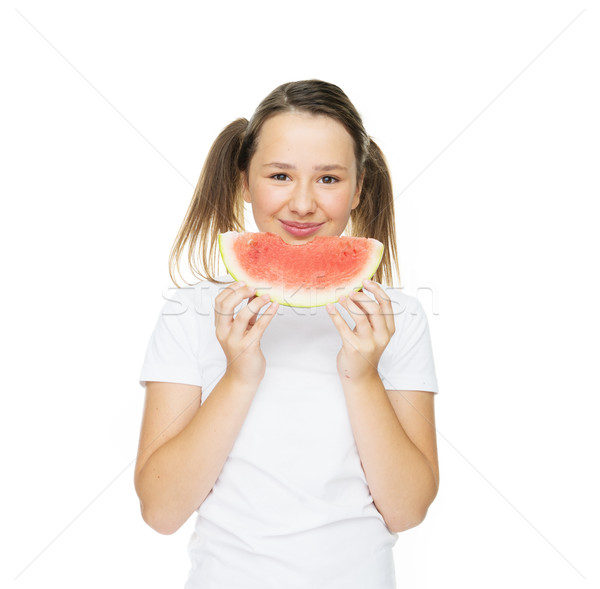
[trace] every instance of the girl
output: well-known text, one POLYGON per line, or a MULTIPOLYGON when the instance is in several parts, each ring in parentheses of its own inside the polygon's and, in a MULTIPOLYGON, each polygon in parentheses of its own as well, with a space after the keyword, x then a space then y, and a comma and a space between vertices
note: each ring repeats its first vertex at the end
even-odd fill
POLYGON ((172 534, 197 510, 197 518, 189 549, 192 565, 186 588, 247 589, 389 589, 395 587, 392 547, 397 533, 421 523, 439 488, 433 401, 437 386, 426 317, 418 300, 376 283, 392 281, 392 269, 397 269, 391 181, 384 157, 364 129, 359 114, 341 89, 329 83, 312 80, 281 85, 262 101, 250 121, 240 118, 224 129, 212 146, 170 257, 171 277, 187 244, 189 265, 202 282, 179 290, 163 309, 149 344, 139 381, 147 388, 135 478, 143 519, 158 532, 172 534), (265 296, 257 297, 246 285, 215 276, 217 233, 243 229, 243 201, 250 203, 258 230, 278 234, 289 244, 302 244, 319 235, 338 236, 349 226, 352 235, 379 238, 387 247, 375 281, 335 305, 313 309, 280 308, 265 296))

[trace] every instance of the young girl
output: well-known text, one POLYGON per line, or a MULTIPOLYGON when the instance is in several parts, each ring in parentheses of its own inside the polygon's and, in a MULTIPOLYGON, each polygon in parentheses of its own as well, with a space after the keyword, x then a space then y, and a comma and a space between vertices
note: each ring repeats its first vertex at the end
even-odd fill
POLYGON ((189 265, 202 282, 179 290, 164 306, 149 344, 140 378, 147 391, 135 478, 143 519, 158 532, 172 534, 197 510, 195 531, 188 547, 192 565, 186 588, 219 589, 390 589, 396 586, 392 550, 397 533, 421 523, 437 492, 438 472, 433 402, 437 387, 426 316, 417 300, 376 282, 391 282, 396 259, 392 188, 385 158, 364 129, 359 114, 341 89, 329 83, 311 80, 281 85, 263 100, 250 120, 238 119, 223 130, 211 148, 191 203, 171 253, 171 277, 187 244, 189 265), (363 290, 326 307, 303 309, 278 306, 241 283, 215 276, 217 233, 243 229, 243 201, 250 203, 258 230, 277 234, 290 244, 303 244, 318 236, 338 236, 348 229, 353 236, 375 237, 387 246, 375 282, 366 281, 363 290))

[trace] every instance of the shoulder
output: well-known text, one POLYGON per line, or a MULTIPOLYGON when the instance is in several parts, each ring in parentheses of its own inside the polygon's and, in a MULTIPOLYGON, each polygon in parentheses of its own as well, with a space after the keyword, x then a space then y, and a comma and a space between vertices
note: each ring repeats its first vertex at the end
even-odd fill
POLYGON ((387 390, 400 390, 427 391, 437 393, 438 389, 427 315, 423 307, 417 297, 408 295, 398 288, 384 288, 390 298, 394 315, 395 332, 381 358, 379 367, 381 376, 387 390))
POLYGON ((421 303, 417 297, 404 293, 402 288, 388 287, 384 287, 386 294, 388 294, 392 304, 392 311, 394 319, 395 331, 392 341, 392 346, 399 350, 408 350, 413 348, 417 343, 422 344, 426 342, 428 347, 430 341, 428 317, 421 303))
POLYGON ((155 381, 186 384, 201 386, 205 384, 204 370, 206 358, 220 349, 215 339, 214 326, 214 299, 220 291, 228 285, 205 281, 179 288, 174 286, 165 288, 162 294, 164 301, 149 342, 140 378, 140 383, 155 381))
POLYGON ((426 314, 420 302, 417 297, 405 293, 402 287, 398 287, 382 286, 390 299, 396 323, 410 321, 415 319, 426 320, 426 314))

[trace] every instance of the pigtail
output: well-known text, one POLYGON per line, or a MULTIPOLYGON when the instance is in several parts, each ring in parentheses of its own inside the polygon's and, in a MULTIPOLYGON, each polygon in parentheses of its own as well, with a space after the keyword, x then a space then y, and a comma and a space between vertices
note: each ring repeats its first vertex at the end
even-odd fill
POLYGON ((227 126, 216 139, 210 149, 189 206, 170 253, 169 260, 169 274, 174 283, 178 286, 175 276, 176 271, 181 277, 180 260, 187 244, 188 250, 188 264, 193 274, 198 278, 218 282, 215 278, 218 272, 218 234, 231 230, 244 231, 244 207, 241 195, 242 182, 237 160, 248 122, 245 118, 239 118, 227 126))
POLYGON ((374 277, 375 281, 390 285, 394 284, 394 274, 399 278, 397 254, 394 209, 394 199, 391 178, 386 158, 375 142, 371 139, 364 168, 364 176, 359 205, 351 212, 351 235, 357 237, 371 237, 377 239, 383 243, 385 247, 382 261, 374 277))
POLYGON ((339 87, 319 80, 306 80, 281 85, 262 101, 249 122, 241 118, 228 125, 216 139, 209 152, 192 199, 169 255, 169 274, 176 285, 175 272, 181 276, 180 263, 184 249, 188 248, 187 258, 189 267, 196 278, 217 282, 215 278, 218 272, 218 234, 227 231, 244 231, 244 204, 242 196, 242 179, 255 150, 261 127, 268 118, 280 112, 306 112, 319 116, 326 116, 338 121, 348 130, 354 142, 357 164, 360 174, 364 173, 359 205, 352 211, 348 231, 351 236, 376 238, 385 245, 382 263, 373 277, 377 282, 393 285, 395 277, 399 278, 394 216, 394 200, 389 169, 385 157, 377 145, 367 135, 359 114, 348 98, 339 87))

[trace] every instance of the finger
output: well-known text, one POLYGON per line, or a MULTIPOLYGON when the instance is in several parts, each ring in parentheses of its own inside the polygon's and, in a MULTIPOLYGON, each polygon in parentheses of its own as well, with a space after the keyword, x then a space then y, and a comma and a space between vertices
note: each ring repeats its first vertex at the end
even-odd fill
POLYGON ((373 329, 369 320, 367 312, 356 303, 350 297, 340 297, 339 303, 346 308, 355 322, 356 328, 356 333, 361 337, 369 334, 373 329))
POLYGON ((350 299, 360 308, 367 318, 373 330, 378 333, 387 333, 387 325, 379 302, 364 292, 352 292, 350 295, 350 299))
POLYGON ((215 298, 215 300, 221 300, 240 289, 247 285, 242 281, 234 281, 225 284, 219 291, 219 292, 215 298))
POLYGON ((273 302, 268 306, 260 316, 255 321, 251 329, 251 333, 260 339, 267 327, 270 323, 275 315, 277 314, 277 310, 279 305, 277 302, 273 302))
POLYGON ((254 298, 238 313, 233 322, 231 329, 231 334, 236 337, 241 338, 246 332, 257 321, 257 316, 261 309, 271 301, 269 295, 264 294, 259 297, 254 298), (252 319, 252 324, 251 326, 250 323, 252 319))
POLYGON ((225 305, 227 305, 227 301, 233 297, 235 297, 238 292, 242 290, 246 287, 245 283, 241 282, 233 282, 224 287, 218 294, 215 298, 214 305, 215 303, 215 308, 221 309, 225 305))
POLYGON ((233 321, 235 309, 241 304, 244 299, 253 296, 254 290, 241 283, 237 283, 224 289, 215 299, 214 308, 215 326, 220 330, 227 329, 233 321))
POLYGON ((224 289, 215 299, 215 309, 222 314, 232 313, 239 304, 246 298, 252 297, 255 293, 254 289, 242 283, 234 283, 234 284, 224 289))
POLYGON ((342 317, 337 308, 334 304, 329 304, 325 307, 334 324, 343 339, 348 341, 352 341, 355 337, 355 333, 349 326, 343 317, 342 317))
POLYGON ((367 280, 369 281, 364 281, 363 286, 366 290, 374 295, 380 305, 383 317, 384 317, 389 332, 393 334, 395 330, 394 310, 392 305, 392 301, 385 291, 380 285, 373 281, 367 280))
MULTIPOLYGON (((254 313, 253 315, 250 319, 248 325, 251 326, 255 324, 257 317, 256 313, 255 315, 254 313)), ((252 295, 254 296, 249 297, 248 302, 248 304, 257 298, 258 298, 256 294, 252 295)))

